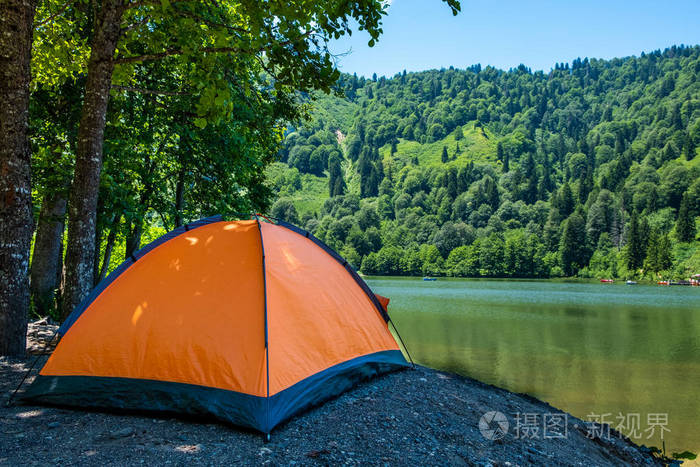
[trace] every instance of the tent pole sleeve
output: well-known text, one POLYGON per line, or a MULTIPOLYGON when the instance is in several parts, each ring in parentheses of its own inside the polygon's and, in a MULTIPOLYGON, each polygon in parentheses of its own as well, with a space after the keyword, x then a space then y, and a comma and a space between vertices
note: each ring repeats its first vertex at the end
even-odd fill
MULTIPOLYGON (((266 285, 265 254, 261 223, 257 213, 255 216, 257 223, 260 236, 262 263, 262 269, 264 309, 264 339, 266 362, 266 423, 269 428, 270 422, 269 397, 270 393, 269 388, 270 384, 269 367, 269 350, 268 327, 267 293, 266 285)), ((266 434, 266 441, 270 440, 269 430, 266 434)))

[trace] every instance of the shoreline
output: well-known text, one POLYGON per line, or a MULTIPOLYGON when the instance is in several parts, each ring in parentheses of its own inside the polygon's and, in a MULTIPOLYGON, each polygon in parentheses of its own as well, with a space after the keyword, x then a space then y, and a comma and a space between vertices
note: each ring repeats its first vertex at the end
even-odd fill
MULTIPOLYGON (((364 280, 383 279, 415 280, 419 281, 423 281, 423 277, 430 277, 440 281, 446 280, 449 281, 458 280, 481 281, 510 282, 541 282, 564 283, 596 284, 605 285, 626 285, 626 279, 613 278, 614 282, 611 283, 601 282, 601 278, 561 277, 542 278, 528 277, 473 277, 451 276, 412 276, 390 275, 367 275, 358 273, 364 280)), ((631 279, 637 283, 633 285, 651 285, 663 287, 689 287, 691 288, 699 286, 686 284, 674 284, 670 285, 658 284, 658 281, 646 279, 631 279)))
POLYGON ((340 396, 295 417, 273 431, 271 442, 265 443, 262 435, 211 421, 183 419, 160 414, 122 414, 28 405, 3 405, 34 357, 19 360, 0 359, 0 391, 3 403, 0 413, 0 465, 24 465, 54 463, 117 465, 138 463, 177 464, 271 464, 424 465, 523 465, 534 464, 561 465, 664 465, 663 461, 611 428, 609 437, 599 435, 581 420, 531 396, 515 393, 469 378, 420 366, 396 372, 367 381, 340 396), (526 437, 517 429, 515 415, 535 414, 541 423, 547 415, 558 416, 566 422, 558 424, 566 433, 565 437, 545 438, 541 430, 538 435, 526 437), (479 422, 484 415, 494 411, 504 413, 509 425, 503 438, 488 439, 480 429, 479 422))

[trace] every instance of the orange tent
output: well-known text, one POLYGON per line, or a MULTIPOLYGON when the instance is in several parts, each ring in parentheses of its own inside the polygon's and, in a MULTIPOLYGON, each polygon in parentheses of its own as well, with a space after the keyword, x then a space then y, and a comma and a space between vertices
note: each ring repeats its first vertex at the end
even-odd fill
POLYGON ((388 327, 389 319, 385 307, 346 262, 311 234, 288 223, 253 220, 227 222, 217 217, 201 220, 168 233, 127 259, 80 304, 58 331, 63 338, 25 395, 24 400, 71 406, 154 411, 207 415, 269 434, 274 427, 300 411, 341 393, 361 380, 408 365, 388 327))

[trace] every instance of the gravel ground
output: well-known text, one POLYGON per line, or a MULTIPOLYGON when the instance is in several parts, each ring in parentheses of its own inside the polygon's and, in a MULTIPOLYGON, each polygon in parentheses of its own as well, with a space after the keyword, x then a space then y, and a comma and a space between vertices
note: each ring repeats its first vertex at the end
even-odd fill
MULTIPOLYGON (((664 465, 661 461, 611 429, 611 436, 591 437, 591 427, 570 415, 566 415, 566 437, 545 439, 542 432, 545 415, 556 414, 563 420, 564 413, 532 397, 513 393, 467 378, 422 367, 394 373, 372 380, 276 428, 269 443, 265 443, 261 435, 218 423, 159 417, 155 415, 127 415, 22 405, 4 406, 34 357, 23 360, 0 359, 0 465, 67 465, 196 464, 365 465, 575 465, 664 465), (502 411, 509 423, 508 432, 500 439, 487 439, 478 428, 481 417, 489 411, 502 411), (536 419, 537 431, 525 431, 525 413, 536 419), (519 427, 515 416, 519 412, 521 421, 519 427)), ((549 435, 564 433, 562 424, 549 435)))

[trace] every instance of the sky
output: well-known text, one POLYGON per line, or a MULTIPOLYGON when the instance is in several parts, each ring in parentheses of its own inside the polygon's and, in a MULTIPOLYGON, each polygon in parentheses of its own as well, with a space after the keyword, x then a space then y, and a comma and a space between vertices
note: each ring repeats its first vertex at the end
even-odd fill
POLYGON ((373 48, 368 47, 369 34, 362 30, 331 43, 331 52, 337 54, 341 71, 369 77, 373 74, 391 76, 404 70, 413 71, 453 67, 462 68, 478 63, 507 70, 522 63, 533 69, 548 71, 558 62, 570 62, 577 57, 604 58, 624 57, 680 44, 693 45, 700 44, 700 0, 606 0, 461 0, 462 12, 455 18, 447 5, 438 0, 392 0, 383 22, 383 34, 373 48))

